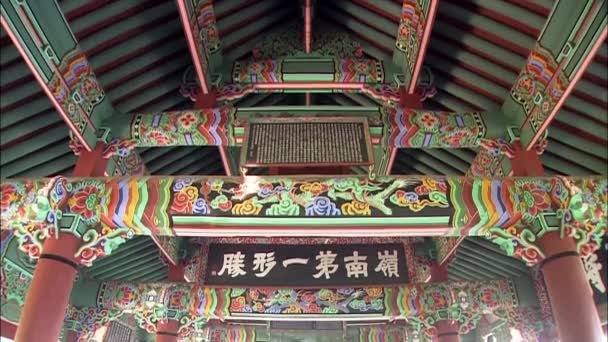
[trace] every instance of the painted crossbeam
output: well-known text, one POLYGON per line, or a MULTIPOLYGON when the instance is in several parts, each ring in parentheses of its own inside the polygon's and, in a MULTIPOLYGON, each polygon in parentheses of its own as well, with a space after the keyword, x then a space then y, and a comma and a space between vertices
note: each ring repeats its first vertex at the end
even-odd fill
POLYGON ((373 143, 396 148, 476 148, 501 133, 503 129, 500 123, 492 119, 492 113, 476 112, 452 112, 419 110, 397 107, 367 107, 365 111, 326 106, 311 108, 296 106, 288 106, 273 108, 235 108, 230 105, 197 110, 150 113, 135 113, 113 117, 105 123, 124 143, 119 144, 118 153, 128 153, 128 148, 171 146, 229 146, 240 145, 243 141, 246 122, 261 116, 266 118, 291 116, 296 117, 367 117, 373 143))
POLYGON ((357 320, 365 320, 375 316, 393 319, 405 319, 410 324, 432 330, 434 321, 449 318, 461 321, 461 333, 465 334, 475 328, 477 320, 484 314, 492 313, 504 321, 511 319, 508 315, 515 315, 519 304, 513 282, 504 279, 490 281, 410 284, 399 287, 300 289, 243 288, 239 289, 205 287, 195 284, 160 283, 144 284, 113 282, 103 282, 97 288, 90 286, 90 296, 96 296, 96 310, 134 313, 142 327, 152 332, 156 329, 153 321, 167 317, 181 321, 180 335, 187 335, 189 329, 196 331, 209 319, 237 318, 246 316, 250 319, 267 319, 271 317, 288 317, 292 320, 310 320, 311 313, 326 318, 357 320), (282 298, 293 305, 284 305, 275 298, 282 298), (433 301, 422 299, 433 297, 433 301))
POLYGON ((99 238, 126 237, 137 235, 174 235, 197 236, 220 235, 262 235, 267 236, 304 235, 308 236, 351 235, 480 236, 512 229, 517 225, 528 226, 541 216, 560 213, 586 230, 584 244, 604 233, 606 228, 605 206, 608 193, 608 180, 604 177, 570 178, 527 178, 395 177, 372 180, 361 178, 316 178, 200 177, 186 177, 74 178, 2 179, 1 229, 12 229, 36 243, 48 236, 47 230, 56 231, 70 217, 70 225, 101 226, 99 238))

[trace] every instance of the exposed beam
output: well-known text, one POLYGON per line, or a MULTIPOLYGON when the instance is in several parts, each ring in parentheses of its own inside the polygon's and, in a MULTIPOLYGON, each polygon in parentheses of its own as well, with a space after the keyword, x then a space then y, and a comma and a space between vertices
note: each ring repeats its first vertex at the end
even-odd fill
MULTIPOLYGON (((52 103, 55 109, 62 117, 74 135, 76 144, 84 151, 92 151, 103 134, 102 125, 104 121, 113 116, 116 112, 78 43, 56 1, 31 2, 11 0, 1 3, 1 23, 38 83, 52 103)), ((106 173, 110 175, 124 175, 141 174, 145 169, 141 160, 137 154, 133 154, 129 160, 118 156, 111 156, 106 173)), ((111 133, 105 138, 111 138, 111 133)))
MULTIPOLYGON (((411 236, 485 236, 490 233, 500 242, 512 228, 521 222, 532 222, 536 219, 549 220, 539 230, 541 235, 552 227, 556 211, 569 207, 573 198, 578 207, 573 210, 571 219, 598 230, 581 235, 581 239, 593 239, 606 229, 605 203, 606 190, 604 177, 568 178, 526 178, 416 177, 388 177, 374 181, 355 177, 335 179, 330 177, 301 178, 227 177, 164 177, 94 178, 84 179, 64 178, 16 179, 2 180, 2 190, 14 194, 2 203, 2 229, 12 229, 17 234, 34 234, 20 228, 32 224, 39 229, 54 228, 53 224, 47 226, 46 208, 63 211, 63 218, 79 215, 84 209, 75 206, 82 195, 81 190, 84 184, 97 190, 93 203, 88 203, 86 215, 80 222, 95 226, 99 223, 103 228, 99 240, 111 234, 207 236, 211 235, 326 236, 396 235, 411 236), (532 185, 538 198, 547 198, 556 191, 566 192, 561 199, 551 195, 552 201, 541 207, 530 207, 519 200, 532 185), (325 195, 309 193, 302 188, 317 181, 325 195), (288 189, 270 197, 263 195, 263 189, 280 187, 288 189), (591 194, 591 198, 581 197, 582 192, 591 194), (359 209, 354 209, 352 200, 359 203, 359 209), (39 198, 36 204, 29 198, 39 198), (64 194, 61 198, 55 191, 64 194)), ((22 241, 40 241, 33 238, 22 241)))
POLYGON ((607 26, 607 3, 603 0, 589 0, 585 1, 558 1, 546 23, 519 76, 503 106, 503 110, 516 125, 520 127, 520 138, 523 146, 529 151, 542 135, 564 103, 606 39, 608 30, 607 26))
POLYGON ((219 35, 216 25, 216 21, 212 1, 210 0, 195 1, 191 0, 176 0, 182 24, 197 76, 201 89, 203 95, 209 94, 211 90, 211 81, 210 72, 220 69, 222 57, 219 35))
POLYGON ((424 1, 422 5, 418 0, 404 0, 402 6, 401 18, 397 34, 397 38, 393 55, 393 60, 397 65, 401 65, 405 74, 405 83, 404 87, 410 95, 414 94, 428 44, 431 34, 433 25, 439 2, 439 0, 424 1))
MULTIPOLYGON (((507 125, 516 128, 518 136, 513 138, 519 139, 523 148, 528 151, 534 149, 544 135, 551 122, 564 103, 606 39, 608 31, 607 24, 607 4, 605 0, 588 0, 584 1, 557 1, 523 67, 501 109, 509 121, 507 125)), ((483 175, 512 174, 509 158, 503 155, 489 155, 487 148, 482 148, 474 160, 470 173, 478 176, 483 175)))

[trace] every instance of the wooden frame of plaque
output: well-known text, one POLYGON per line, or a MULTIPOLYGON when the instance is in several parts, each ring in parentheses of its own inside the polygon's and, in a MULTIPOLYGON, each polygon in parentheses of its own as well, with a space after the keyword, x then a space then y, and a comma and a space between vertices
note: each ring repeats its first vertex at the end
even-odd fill
POLYGON ((316 117, 298 117, 294 118, 252 118, 245 125, 244 139, 241 151, 240 162, 241 167, 247 168, 254 167, 298 167, 315 166, 319 167, 330 166, 369 166, 374 164, 374 158, 368 122, 367 118, 357 117, 332 118, 316 117), (308 139, 303 152, 293 145, 300 138, 308 139), (252 133, 252 128, 256 125, 262 126, 269 125, 273 127, 266 127, 266 132, 262 129, 252 133), (327 158, 319 158, 319 149, 324 149, 321 153, 335 153, 327 158), (308 125, 309 130, 306 132, 298 131, 297 126, 308 125), (268 141, 268 133, 274 133, 275 141, 268 141), (311 134, 319 131, 323 124, 322 133, 327 135, 322 136, 311 134), (261 150, 259 146, 273 144, 266 150, 261 150), (335 138, 332 143, 327 143, 329 137, 335 138), (332 128, 338 131, 332 132, 332 128))

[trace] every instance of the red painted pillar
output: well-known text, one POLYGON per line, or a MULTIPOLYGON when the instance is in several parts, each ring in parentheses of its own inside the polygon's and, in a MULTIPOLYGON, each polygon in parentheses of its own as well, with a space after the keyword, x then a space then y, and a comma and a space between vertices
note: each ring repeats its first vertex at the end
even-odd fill
MULTIPOLYGON (((177 342, 178 338, 179 322, 171 319, 166 321, 157 323, 156 342, 177 342)), ((184 265, 180 263, 179 265, 170 265, 169 267, 168 280, 171 282, 184 282, 184 265)))
MULTIPOLYGON (((26 297, 16 334, 16 341, 55 342, 59 340, 70 295, 77 271, 78 262, 74 256, 82 243, 81 239, 71 234, 62 234, 57 238, 48 238, 44 241, 40 258, 35 268, 31 284, 26 297)), ((107 162, 102 156, 105 145, 99 142, 94 151, 83 151, 78 159, 73 173, 73 177, 103 176, 107 162)))
POLYGON ((55 342, 59 340, 63 324, 66 309, 77 270, 77 262, 74 256, 82 241, 73 235, 65 234, 58 239, 48 238, 44 241, 42 253, 34 271, 33 278, 25 300, 16 335, 16 342, 27 342, 31 341, 42 342, 55 342))
POLYGON ((4 319, 0 319, 0 336, 11 339, 15 338, 16 331, 17 329, 17 325, 9 321, 4 319))
POLYGON ((569 237, 561 238, 558 232, 552 232, 544 235, 538 243, 546 258, 542 261, 541 268, 544 278, 554 318, 561 342, 594 341, 605 341, 598 313, 593 298, 592 290, 586 277, 585 270, 573 239, 569 237))
MULTIPOLYGON (((602 330, 598 313, 593 299, 593 295, 579 254, 577 251, 575 241, 569 237, 560 237, 559 232, 545 233, 538 241, 538 246, 545 255, 545 259, 541 262, 541 269, 545 282, 554 318, 561 342, 594 341, 604 341, 602 330)), ((518 141, 512 145, 516 153, 511 162, 514 176, 544 176, 544 171, 540 158, 534 150, 528 151, 524 150, 518 141)))

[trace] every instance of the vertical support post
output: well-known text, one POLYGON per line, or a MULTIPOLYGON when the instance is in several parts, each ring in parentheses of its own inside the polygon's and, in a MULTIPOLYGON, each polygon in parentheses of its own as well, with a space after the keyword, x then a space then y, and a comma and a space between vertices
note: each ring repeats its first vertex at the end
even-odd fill
MULTIPOLYGON (((78 262, 75 256, 82 243, 81 239, 71 234, 66 233, 59 236, 45 238, 40 257, 35 269, 30 287, 27 294, 16 334, 16 341, 58 342, 62 330, 65 314, 73 284, 77 273, 78 262)), ((105 144, 100 141, 93 152, 83 151, 77 162, 73 173, 74 177, 103 176, 107 162, 102 155, 105 144)))
POLYGON ((56 342, 60 338, 65 313, 76 274, 78 265, 74 256, 82 241, 73 235, 65 234, 58 239, 51 237, 46 239, 43 245, 43 250, 35 269, 31 284, 27 294, 16 334, 16 341, 56 342))
POLYGON ((304 41, 305 51, 307 54, 311 53, 312 47, 312 0, 305 0, 304 17, 305 22, 304 25, 304 41))
POLYGON ((593 298, 593 294, 590 288, 580 256, 577 251, 574 240, 569 237, 560 237, 559 232, 551 232, 544 235, 539 241, 539 246, 547 258, 542 261, 541 267, 560 340, 564 342, 587 341, 604 341, 600 319, 593 298))
MULTIPOLYGON (((544 278, 553 314, 561 342, 588 341, 603 341, 604 339, 598 313, 593 298, 593 294, 588 282, 583 264, 574 240, 568 236, 560 236, 560 232, 547 232, 538 241, 538 246, 545 255, 540 267, 544 278)), ((539 177, 545 175, 539 155, 532 151, 526 151, 519 142, 515 142, 513 146, 516 153, 511 160, 514 176, 522 176, 539 177)))

